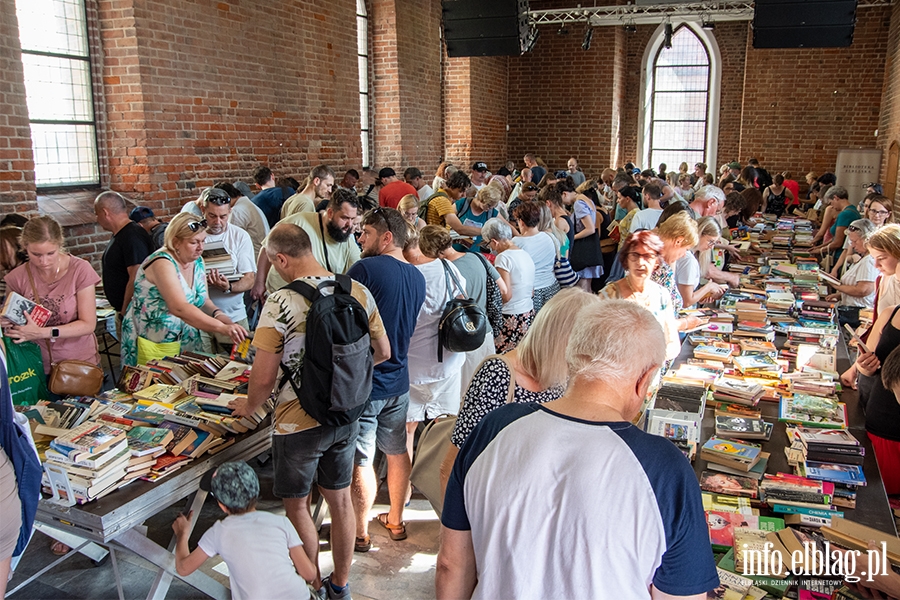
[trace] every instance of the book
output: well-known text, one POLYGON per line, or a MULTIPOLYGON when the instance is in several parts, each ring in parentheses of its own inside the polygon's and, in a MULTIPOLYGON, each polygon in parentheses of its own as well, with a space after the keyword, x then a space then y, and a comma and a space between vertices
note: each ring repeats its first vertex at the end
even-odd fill
POLYGON ((4 317, 16 325, 23 326, 27 324, 26 315, 30 316, 38 327, 44 327, 52 315, 50 310, 35 302, 15 292, 16 291, 8 291, 6 300, 0 313, 0 317, 4 317))
POLYGON ((126 438, 109 447, 106 451, 96 454, 89 455, 90 457, 75 461, 69 458, 67 454, 60 453, 49 447, 45 452, 45 459, 51 461, 57 462, 64 465, 81 467, 89 469, 99 469, 112 460, 124 450, 128 448, 128 443, 126 438))
POLYGON ((130 450, 134 456, 141 456, 162 450, 173 440, 174 436, 172 431, 164 428, 137 426, 127 433, 127 437, 130 450))
POLYGON ((847 485, 864 486, 867 484, 862 467, 858 465, 839 464, 807 461, 805 467, 806 476, 811 479, 826 481, 847 485))
POLYGON ((116 427, 111 424, 92 421, 88 421, 74 428, 66 434, 55 438, 58 444, 78 451, 93 454, 98 454, 113 445, 125 439, 126 433, 123 429, 116 427))
POLYGON ((158 383, 132 393, 135 399, 144 400, 170 405, 186 395, 185 391, 181 386, 175 385, 167 385, 158 383))
POLYGON ((701 473, 700 480, 700 486, 702 490, 718 494, 722 494, 746 497, 753 499, 758 498, 759 481, 753 478, 709 471, 706 470, 701 473))
POLYGON ((701 458, 714 462, 718 462, 739 468, 749 469, 757 461, 762 448, 757 444, 744 443, 734 440, 723 439, 713 435, 701 448, 701 458))
POLYGON ((715 432, 717 437, 732 439, 732 438, 745 439, 767 439, 767 423, 761 419, 751 419, 743 417, 733 416, 715 416, 715 432))
POLYGON ((712 462, 708 462, 706 468, 709 470, 736 475, 751 477, 757 480, 761 480, 765 473, 770 455, 768 452, 761 452, 759 456, 758 462, 747 471, 712 462))
POLYGON ((173 432, 173 438, 166 446, 166 451, 176 455, 181 455, 198 437, 197 432, 192 428, 185 425, 165 421, 159 425, 159 429, 167 429, 173 432))

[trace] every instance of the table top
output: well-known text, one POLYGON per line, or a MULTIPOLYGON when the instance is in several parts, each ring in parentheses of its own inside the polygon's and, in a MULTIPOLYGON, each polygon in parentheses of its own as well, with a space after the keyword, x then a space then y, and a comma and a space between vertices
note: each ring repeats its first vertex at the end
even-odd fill
POLYGON ((256 430, 240 435, 234 444, 214 455, 206 455, 194 461, 158 482, 138 480, 100 499, 81 505, 66 507, 58 505, 46 499, 40 501, 36 517, 38 521, 51 525, 72 527, 78 535, 96 542, 104 543, 137 525, 176 502, 186 497, 198 489, 200 480, 208 470, 225 462, 248 460, 267 450, 271 445, 272 427, 265 421, 256 430))

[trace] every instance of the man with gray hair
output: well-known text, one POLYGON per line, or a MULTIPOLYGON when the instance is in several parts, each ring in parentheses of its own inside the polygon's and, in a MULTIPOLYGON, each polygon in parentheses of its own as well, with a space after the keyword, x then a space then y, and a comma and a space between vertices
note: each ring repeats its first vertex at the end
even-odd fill
POLYGON ((834 210, 838 213, 834 223, 829 230, 833 236, 830 242, 811 248, 809 252, 823 256, 832 254, 835 262, 840 258, 844 245, 847 227, 861 217, 855 206, 850 202, 848 192, 843 186, 833 186, 824 194, 824 202, 826 206, 830 202, 834 210))
POLYGON ((581 309, 565 352, 571 378, 563 398, 544 404, 508 404, 488 414, 472 433, 455 461, 445 495, 436 578, 437 598, 553 597, 611 599, 630 597, 702 599, 719 584, 697 480, 689 462, 669 440, 642 432, 631 423, 665 358, 665 339, 661 326, 649 311, 630 301, 613 300, 581 309), (540 527, 533 528, 534 516, 541 515, 540 527))
POLYGON ((725 193, 721 188, 711 185, 700 187, 696 192, 693 200, 689 205, 697 218, 705 216, 714 216, 720 213, 724 210, 725 198, 725 193))

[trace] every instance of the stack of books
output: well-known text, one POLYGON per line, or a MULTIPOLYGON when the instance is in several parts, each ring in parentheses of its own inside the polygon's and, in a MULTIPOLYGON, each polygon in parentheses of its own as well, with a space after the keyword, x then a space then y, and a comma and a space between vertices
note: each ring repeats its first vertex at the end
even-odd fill
POLYGON ((230 281, 237 281, 243 276, 236 272, 235 264, 233 258, 225 248, 223 242, 209 243, 204 249, 202 255, 205 265, 207 271, 216 270, 230 281))
MULTIPOLYGON (((44 458, 64 471, 71 487, 76 502, 82 504, 98 498, 118 488, 125 475, 130 456, 125 430, 103 422, 88 421, 57 437, 44 452, 44 458)), ((42 483, 47 492, 52 494, 50 477, 44 472, 42 483)))
POLYGON ((764 388, 757 383, 746 381, 740 378, 730 376, 728 377, 720 377, 712 386, 714 400, 726 403, 733 403, 750 406, 756 406, 764 393, 764 388))
POLYGON ((760 461, 761 445, 722 438, 713 435, 701 448, 700 457, 711 463, 722 465, 741 472, 748 472, 760 461))

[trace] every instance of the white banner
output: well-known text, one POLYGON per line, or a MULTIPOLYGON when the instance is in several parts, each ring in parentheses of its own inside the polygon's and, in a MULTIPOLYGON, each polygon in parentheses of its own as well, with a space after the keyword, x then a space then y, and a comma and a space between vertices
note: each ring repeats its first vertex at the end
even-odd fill
POLYGON ((835 173, 838 185, 844 187, 848 190, 850 200, 854 205, 859 205, 866 193, 864 186, 868 183, 880 181, 879 177, 882 157, 882 151, 878 149, 840 149, 838 153, 835 173))

